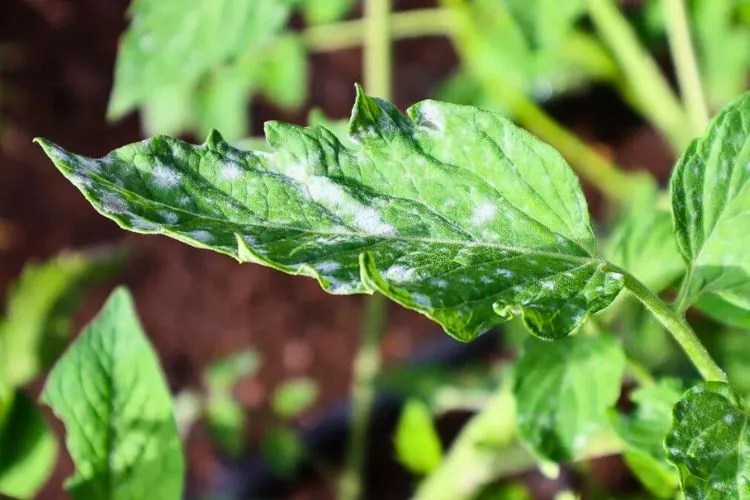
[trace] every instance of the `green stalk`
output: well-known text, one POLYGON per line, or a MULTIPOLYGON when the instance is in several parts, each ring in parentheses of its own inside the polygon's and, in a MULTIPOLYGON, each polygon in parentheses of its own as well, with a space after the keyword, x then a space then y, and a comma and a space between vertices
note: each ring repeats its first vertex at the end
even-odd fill
POLYGON ((663 301, 653 292, 634 277, 623 270, 615 268, 616 272, 622 273, 625 279, 625 286, 656 318, 670 333, 679 344, 705 380, 727 382, 727 377, 723 370, 717 365, 685 319, 672 308, 663 301))
MULTIPOLYGON (((391 40, 432 36, 444 36, 450 34, 453 24, 446 10, 441 8, 427 8, 407 11, 390 13, 389 17, 390 33, 391 40)), ((368 24, 366 18, 310 27, 301 32, 301 38, 309 52, 327 52, 361 46, 365 37, 368 24)))
MULTIPOLYGON (((367 446, 367 436, 375 395, 375 379, 380 369, 381 362, 380 337, 385 319, 387 302, 384 296, 376 293, 366 299, 366 306, 364 322, 361 337, 354 362, 354 378, 352 390, 352 417, 344 469, 339 483, 338 496, 339 500, 358 500, 362 495, 362 478, 367 446)), ((364 82, 368 92, 384 99, 391 99, 392 56, 389 19, 391 8, 391 0, 366 0, 365 9, 364 82)))
POLYGON ((676 151, 682 151, 692 137, 685 125, 685 113, 679 101, 653 59, 641 44, 632 28, 622 14, 615 0, 589 0, 589 12, 594 24, 623 70, 629 87, 640 105, 639 110, 643 114, 662 131, 676 151))
POLYGON ((703 133, 708 124, 709 114, 693 45, 690 34, 686 9, 683 0, 664 0, 664 17, 667 28, 670 47, 678 79, 687 111, 695 134, 699 135, 703 133))

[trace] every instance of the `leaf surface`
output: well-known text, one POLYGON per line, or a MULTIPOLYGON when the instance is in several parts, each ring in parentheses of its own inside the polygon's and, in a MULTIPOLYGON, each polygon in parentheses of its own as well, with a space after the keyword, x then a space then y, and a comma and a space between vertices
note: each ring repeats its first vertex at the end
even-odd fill
POLYGON ((577 336, 551 343, 529 338, 525 344, 523 353, 516 366, 514 390, 517 402, 517 421, 519 434, 522 440, 534 453, 543 458, 557 462, 571 460, 584 449, 588 441, 607 421, 607 412, 618 400, 625 363, 625 355, 619 342, 614 336, 601 334, 594 336, 577 336))
POLYGON ((46 369, 59 357, 69 337, 71 316, 79 304, 86 289, 95 283, 111 276, 121 263, 122 252, 107 250, 87 253, 64 253, 44 263, 27 265, 18 280, 10 290, 5 317, 0 323, 0 342, 2 346, 0 353, 0 371, 11 388, 25 385, 46 369))
POLYGON ((679 380, 665 379, 652 386, 639 388, 631 394, 631 401, 636 404, 636 409, 631 415, 620 415, 613 412, 612 422, 614 429, 627 445, 624 455, 625 461, 642 483, 658 498, 672 498, 678 485, 677 470, 666 461, 664 442, 672 424, 672 409, 681 396, 679 380))
POLYGON ((185 468, 180 439, 176 427, 171 396, 156 356, 143 331, 135 312, 129 292, 119 288, 110 297, 102 310, 57 363, 50 374, 42 395, 42 401, 49 405, 66 426, 66 444, 76 467, 76 474, 65 483, 74 498, 85 499, 96 498, 123 499, 160 498, 169 499, 180 498, 183 487, 185 468))
POLYGON ((351 144, 345 145, 323 127, 304 128, 272 121, 265 128, 273 153, 238 151, 214 134, 200 147, 162 136, 121 148, 98 160, 72 154, 47 141, 40 142, 52 160, 100 212, 132 231, 168 235, 185 242, 290 273, 316 277, 326 291, 338 294, 378 292, 439 322, 452 336, 465 341, 519 314, 534 334, 548 338, 563 338, 593 313, 607 306, 623 287, 623 276, 596 255, 594 238, 580 184, 559 153, 499 115, 473 108, 428 101, 413 106, 405 117, 389 103, 363 95, 360 88, 350 123, 351 144))
POLYGON ((433 420, 433 416, 427 404, 417 399, 408 399, 404 406, 395 433, 394 439, 397 459, 402 464, 410 471, 416 474, 428 474, 439 466, 443 456, 443 449, 433 420))
POLYGON ((692 142, 677 164, 671 182, 672 201, 678 247, 688 265, 689 286, 688 291, 689 303, 694 303, 702 294, 711 294, 734 307, 750 311, 750 261, 747 250, 750 245, 750 174, 750 93, 747 93, 723 110, 711 123, 705 136, 692 142))
POLYGON ((694 387, 684 395, 674 408, 672 429, 665 440, 669 458, 680 470, 682 487, 686 500, 700 499, 705 500, 734 499, 746 498, 750 493, 750 442, 747 431, 748 415, 743 401, 727 384, 716 382, 705 382, 694 387))

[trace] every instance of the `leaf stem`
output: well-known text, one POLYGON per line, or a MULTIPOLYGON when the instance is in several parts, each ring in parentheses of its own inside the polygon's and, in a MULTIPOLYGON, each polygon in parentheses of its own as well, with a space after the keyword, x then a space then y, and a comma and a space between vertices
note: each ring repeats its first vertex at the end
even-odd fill
POLYGON ((623 274, 625 278, 625 286, 657 319, 671 334, 684 351, 705 380, 727 382, 727 377, 723 370, 717 365, 685 319, 633 276, 621 269, 615 268, 616 271, 623 274))
MULTIPOLYGON (((450 34, 453 24, 445 9, 441 8, 426 8, 393 13, 389 14, 390 34, 390 39, 394 40, 399 39, 416 38, 427 36, 442 36, 450 34)), ((324 25, 308 27, 301 34, 302 40, 309 52, 327 52, 361 46, 366 35, 367 20, 358 19, 324 25)))
MULTIPOLYGON (((381 366, 380 338, 384 323, 387 309, 387 302, 383 295, 376 293, 366 298, 365 315, 362 331, 354 362, 354 378, 352 390, 352 417, 344 469, 339 483, 338 496, 339 500, 358 500, 362 493, 362 480, 367 444, 367 436, 375 395, 375 380, 381 366)), ((390 99, 391 93, 392 55, 390 25, 391 0, 365 0, 365 19, 364 76, 365 88, 373 94, 385 99, 390 99)))
POLYGON ((595 26, 624 71, 625 77, 641 112, 658 127, 677 151, 683 150, 692 137, 685 128, 685 113, 679 101, 653 59, 638 40, 636 34, 623 15, 614 0, 588 0, 589 12, 595 26))
POLYGON ((664 18, 667 29, 670 47, 676 71, 686 108, 695 134, 699 135, 703 133, 708 124, 709 114, 690 32, 686 10, 683 0, 664 0, 664 18))

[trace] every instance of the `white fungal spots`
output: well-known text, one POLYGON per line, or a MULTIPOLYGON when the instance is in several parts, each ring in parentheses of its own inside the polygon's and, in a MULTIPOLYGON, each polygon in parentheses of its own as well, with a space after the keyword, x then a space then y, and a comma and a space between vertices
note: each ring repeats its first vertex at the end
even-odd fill
POLYGON ((195 230, 187 233, 190 237, 198 241, 205 243, 211 243, 214 239, 214 235, 208 231, 204 230, 195 230))
POLYGON ((354 221, 357 226, 369 234, 378 235, 395 235, 397 232, 394 227, 382 221, 378 213, 373 208, 362 207, 354 216, 354 221))
POLYGON ((417 293, 413 293, 411 296, 415 303, 419 306, 425 308, 430 308, 432 304, 430 298, 425 295, 417 293))
POLYGON ((728 425, 731 425, 737 421, 737 415, 729 413, 729 414, 724 415, 722 418, 723 422, 728 425))
POLYGON ((435 279, 431 281, 432 285, 433 285, 438 288, 447 288, 448 286, 448 281, 444 279, 435 279))
POLYGON ((554 282, 550 281, 542 281, 542 283, 541 284, 543 289, 548 290, 550 291, 555 290, 556 286, 554 282))
POLYGON ((616 272, 609 272, 606 276, 612 280, 618 281, 622 279, 623 277, 624 276, 620 273, 616 272))
POLYGON ((400 265, 392 265, 386 270, 384 274, 385 278, 393 282, 400 283, 412 281, 417 278, 417 274, 415 269, 400 265))
POLYGON ((159 210, 159 214, 166 223, 171 225, 175 224, 179 221, 179 217, 176 213, 166 210, 159 210))
POLYGON ((101 199, 102 208, 109 213, 118 214, 124 213, 128 211, 128 204, 122 197, 115 193, 109 192, 105 192, 101 199))
POLYGON ((698 394, 702 393, 706 390, 705 389, 703 386, 699 385, 695 386, 691 389, 691 393, 698 394))
POLYGON ((475 208, 472 216, 471 221, 474 225, 479 225, 484 224, 491 220, 495 215, 497 211, 497 207, 490 203, 485 203, 475 208))
POLYGON ((508 269, 505 269, 499 268, 495 270, 495 274, 504 278, 510 278, 514 276, 514 272, 508 269))
POLYGON ((238 180, 242 175, 243 171, 239 164, 233 162, 229 162, 224 165, 222 169, 220 174, 221 178, 225 180, 230 181, 238 180))
POLYGON ((137 231, 152 232, 161 230, 162 228, 159 224, 149 221, 139 216, 131 215, 129 221, 132 228, 137 231))
POLYGON ((170 167, 160 164, 153 169, 152 174, 154 183, 163 188, 173 188, 180 184, 182 178, 182 174, 170 167))
POLYGON ((315 268, 319 273, 326 274, 334 272, 341 269, 342 265, 338 262, 334 261, 326 261, 315 264, 315 268))
POLYGON ((72 174, 68 176, 68 177, 71 182, 76 186, 80 188, 83 187, 91 187, 92 183, 91 179, 87 177, 80 175, 76 174, 72 174))

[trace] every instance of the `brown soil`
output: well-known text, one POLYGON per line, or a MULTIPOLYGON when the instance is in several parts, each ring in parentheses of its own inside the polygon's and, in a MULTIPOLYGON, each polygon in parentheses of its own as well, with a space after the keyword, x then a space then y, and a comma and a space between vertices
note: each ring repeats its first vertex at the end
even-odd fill
MULTIPOLYGON (((313 280, 292 278, 255 265, 240 265, 228 258, 189 247, 165 238, 127 234, 96 213, 30 141, 35 136, 45 136, 77 152, 97 157, 116 147, 141 138, 136 116, 115 124, 107 124, 104 119, 118 37, 123 28, 127 0, 7 0, 0 3, 0 40, 2 44, 0 166, 0 288, 4 292, 28 259, 45 259, 64 249, 121 241, 132 246, 132 254, 117 281, 132 289, 142 320, 161 358, 172 388, 176 390, 199 383, 201 369, 212 360, 252 345, 262 353, 264 361, 260 376, 239 389, 239 398, 260 402, 278 382, 291 375, 307 375, 319 381, 322 389, 321 406, 345 396, 350 382, 351 362, 359 328, 361 298, 328 297, 313 280)), ((663 171, 670 158, 662 142, 605 92, 583 101, 573 101, 554 110, 591 141, 622 144, 615 154, 627 165, 663 171)), ((437 38, 398 43, 395 100, 402 108, 426 97, 455 65, 455 56, 448 42, 437 38)), ((311 97, 307 105, 321 107, 331 116, 347 117, 351 106, 354 82, 361 80, 359 50, 350 50, 312 57, 311 97)), ((393 306, 383 344, 387 363, 394 363, 408 355, 415 344, 441 335, 437 327, 420 316, 393 306)), ((198 431, 188 444, 191 485, 205 487, 214 473, 215 453, 206 437, 198 431)), ((253 107, 254 128, 258 133, 263 120, 274 118, 302 123, 308 110, 294 114, 282 113, 259 101, 253 107)), ((114 282, 94 290, 76 318, 76 331, 97 311, 114 282)), ((69 459, 64 456, 42 498, 62 498, 61 481, 73 470, 69 459)), ((327 498, 326 488, 314 486, 294 498, 327 498)), ((397 1, 398 8, 432 5, 433 1, 397 1)))

